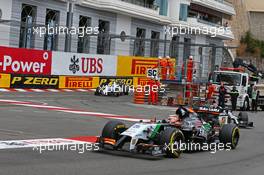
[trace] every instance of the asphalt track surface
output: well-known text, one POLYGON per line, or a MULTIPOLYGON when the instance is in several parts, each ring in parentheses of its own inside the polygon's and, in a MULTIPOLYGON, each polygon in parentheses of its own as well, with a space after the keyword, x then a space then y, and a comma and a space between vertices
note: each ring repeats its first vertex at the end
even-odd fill
MULTIPOLYGON (((0 150, 0 174, 5 175, 92 175, 96 174, 100 175, 125 174, 155 174, 159 175, 168 174, 177 174, 182 175, 186 174, 217 175, 229 174, 236 175, 262 175, 264 170, 264 112, 250 113, 250 119, 255 123, 255 128, 251 129, 241 129, 241 136, 238 148, 229 152, 223 151, 213 154, 209 152, 185 153, 178 159, 171 159, 165 158, 157 159, 144 156, 137 156, 125 153, 97 152, 92 152, 88 151, 82 154, 74 151, 47 151, 41 154, 29 148, 0 150)), ((0 102, 0 140, 14 140, 31 139, 54 138, 65 138, 77 136, 91 136, 100 135, 103 126, 109 120, 101 117, 82 115, 15 105, 0 102)), ((15 92, 11 93, 0 93, 0 99, 24 101, 90 111, 103 113, 107 113, 147 118, 157 117, 164 118, 170 114, 173 114, 173 109, 165 107, 137 106, 131 104, 131 97, 96 97, 91 93, 74 92, 70 93, 30 93, 15 92)), ((126 122, 128 125, 132 122, 126 122)))

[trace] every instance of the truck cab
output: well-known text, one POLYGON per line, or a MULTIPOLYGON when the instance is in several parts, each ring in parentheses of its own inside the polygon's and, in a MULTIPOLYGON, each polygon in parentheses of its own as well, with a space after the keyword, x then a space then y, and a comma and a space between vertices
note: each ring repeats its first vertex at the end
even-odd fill
MULTIPOLYGON (((236 71, 226 70, 221 70, 219 71, 214 71, 211 76, 210 79, 211 82, 217 87, 215 95, 216 99, 218 99, 218 92, 221 82, 223 82, 226 88, 228 93, 232 90, 233 86, 235 86, 239 93, 239 96, 237 102, 237 106, 241 108, 243 110, 249 110, 251 101, 250 100, 248 90, 250 86, 250 82, 249 75, 248 73, 236 71)), ((231 102, 230 95, 227 95, 226 100, 226 104, 227 106, 231 106, 231 102)))

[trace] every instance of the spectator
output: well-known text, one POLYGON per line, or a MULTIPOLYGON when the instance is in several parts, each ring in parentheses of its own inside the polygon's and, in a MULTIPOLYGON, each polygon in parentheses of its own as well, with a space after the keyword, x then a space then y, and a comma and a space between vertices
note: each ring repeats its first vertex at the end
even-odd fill
POLYGON ((252 93, 254 84, 251 84, 248 88, 248 92, 249 98, 252 98, 252 93))
POLYGON ((210 81, 208 85, 208 89, 207 98, 208 102, 210 103, 214 95, 214 93, 216 89, 215 85, 212 84, 212 81, 210 81))
POLYGON ((227 93, 227 91, 225 87, 223 82, 221 82, 221 85, 219 89, 219 95, 218 104, 220 107, 225 108, 225 96, 227 93))
POLYGON ((252 96, 252 109, 250 110, 255 111, 257 111, 258 103, 258 98, 259 92, 257 91, 257 87, 255 86, 253 87, 252 96))
POLYGON ((237 89, 236 90, 236 86, 233 86, 233 88, 230 93, 232 106, 232 110, 235 111, 237 107, 237 99, 239 95, 239 93, 237 89))

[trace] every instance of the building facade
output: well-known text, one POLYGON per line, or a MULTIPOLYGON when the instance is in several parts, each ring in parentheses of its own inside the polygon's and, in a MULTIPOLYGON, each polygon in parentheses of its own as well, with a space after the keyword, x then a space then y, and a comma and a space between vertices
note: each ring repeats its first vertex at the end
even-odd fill
POLYGON ((169 56, 176 58, 179 66, 191 55, 193 55, 200 71, 200 76, 206 76, 212 67, 211 65, 220 65, 223 58, 223 50, 219 47, 224 46, 224 41, 234 39, 233 33, 226 29, 229 25, 225 22, 229 20, 235 13, 233 5, 223 0, 48 0, 44 1, 38 0, 0 0, 1 17, 0 24, 0 45, 4 46, 73 52, 97 54, 125 55, 142 56, 148 57, 169 56), (80 30, 84 27, 89 29, 89 34, 80 33, 72 35, 63 33, 66 27, 74 27, 80 30), (56 32, 49 34, 49 27, 60 27, 56 32), (209 32, 197 33, 197 28, 202 29, 208 28, 209 32), (213 49, 210 47, 204 47, 201 45, 210 45, 219 46, 213 49), (164 29, 172 29, 177 31, 173 34, 164 29), (121 33, 126 36, 123 41, 119 37, 121 33), (214 30, 222 27, 224 28, 223 32, 214 30))

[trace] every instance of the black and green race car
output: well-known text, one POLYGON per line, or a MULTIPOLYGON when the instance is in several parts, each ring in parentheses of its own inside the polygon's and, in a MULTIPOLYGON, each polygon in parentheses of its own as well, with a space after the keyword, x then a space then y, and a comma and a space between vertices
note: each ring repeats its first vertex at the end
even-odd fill
MULTIPOLYGON (((209 145, 213 143, 214 147, 221 144, 221 147, 231 150, 236 148, 238 144, 240 135, 239 128, 234 124, 225 124, 221 126, 211 122, 206 122, 196 113, 192 109, 184 107, 179 107, 176 112, 177 116, 175 116, 178 124, 165 120, 142 122, 136 123, 129 127, 128 127, 123 123, 119 121, 109 121, 104 127, 101 135, 99 141, 101 149, 109 149, 117 151, 126 151, 134 153, 138 153, 149 154, 155 156, 165 156, 173 158, 178 158, 183 151, 196 151, 202 148, 206 148, 203 146, 207 144, 209 145)), ((210 145, 209 149, 213 149, 210 145)))

